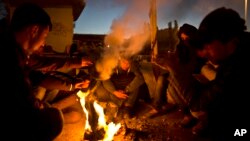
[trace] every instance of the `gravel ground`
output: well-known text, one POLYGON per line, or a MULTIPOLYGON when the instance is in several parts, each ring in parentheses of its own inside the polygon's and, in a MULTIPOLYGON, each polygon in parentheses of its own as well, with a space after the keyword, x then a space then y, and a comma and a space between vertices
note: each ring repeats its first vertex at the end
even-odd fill
POLYGON ((137 114, 137 116, 131 119, 127 120, 125 120, 125 124, 123 124, 123 131, 121 131, 115 136, 114 141, 210 141, 212 140, 207 137, 202 137, 196 136, 191 133, 191 129, 182 128, 179 124, 183 116, 182 112, 177 109, 177 108, 162 115, 156 116, 153 118, 143 119, 141 118, 143 114, 144 114, 151 109, 150 106, 143 104, 142 107, 137 114))

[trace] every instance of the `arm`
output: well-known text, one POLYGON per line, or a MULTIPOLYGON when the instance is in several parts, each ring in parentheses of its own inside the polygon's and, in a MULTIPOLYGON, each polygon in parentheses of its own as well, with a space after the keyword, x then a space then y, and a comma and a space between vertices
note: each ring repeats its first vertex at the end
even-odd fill
MULTIPOLYGON (((89 87, 90 81, 89 79, 77 80, 76 80, 72 77, 70 75, 59 72, 57 75, 55 71, 54 75, 52 74, 44 74, 40 73, 40 75, 37 75, 37 73, 34 76, 33 74, 33 79, 32 81, 36 80, 37 81, 35 85, 38 85, 43 87, 47 89, 57 89, 65 91, 73 91, 76 89, 81 89, 85 88, 85 89, 89 87), (39 80, 36 79, 40 78, 39 79, 39 80)), ((39 71, 35 71, 37 72, 39 71)))
POLYGON ((29 60, 28 61, 29 64, 28 64, 32 69, 46 71, 52 71, 62 69, 64 69, 79 68, 87 66, 92 64, 90 60, 87 58, 79 58, 61 57, 52 57, 42 56, 34 54, 32 55, 31 55, 29 60))
POLYGON ((135 75, 134 79, 130 82, 130 83, 125 89, 126 93, 128 93, 132 91, 133 91, 139 87, 145 82, 142 74, 140 70, 139 69, 139 64, 137 62, 133 62, 131 66, 131 70, 135 75))
POLYGON ((102 81, 104 88, 108 91, 113 94, 114 91, 116 91, 115 87, 111 80, 109 79, 107 80, 102 81))
POLYGON ((74 88, 73 84, 64 80, 51 76, 46 76, 40 83, 39 85, 47 89, 57 89, 66 91, 70 91, 74 90, 74 88))
POLYGON ((104 88, 112 94, 121 99, 127 99, 128 97, 128 95, 122 90, 116 90, 114 85, 112 81, 109 79, 104 81, 103 80, 103 84, 104 88))

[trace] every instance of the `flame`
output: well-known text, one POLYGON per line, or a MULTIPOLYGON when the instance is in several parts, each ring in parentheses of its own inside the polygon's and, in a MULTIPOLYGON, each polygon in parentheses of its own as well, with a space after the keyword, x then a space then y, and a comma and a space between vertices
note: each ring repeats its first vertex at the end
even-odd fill
POLYGON ((98 126, 99 130, 100 128, 104 128, 105 130, 106 122, 104 112, 102 107, 98 104, 97 103, 95 100, 94 104, 93 104, 96 111, 99 117, 98 118, 98 126))
MULTIPOLYGON (((99 129, 103 128, 105 132, 104 138, 103 141, 112 141, 115 134, 120 129, 121 125, 120 123, 116 124, 112 122, 110 122, 107 126, 106 121, 103 107, 98 104, 97 101, 94 101, 93 105, 95 110, 97 113, 99 117, 98 118, 98 127, 99 129)), ((85 92, 79 91, 77 92, 77 96, 79 96, 81 105, 83 108, 83 110, 86 115, 86 119, 85 130, 91 132, 92 132, 91 127, 88 120, 88 112, 86 108, 85 107, 85 97, 88 96, 89 92, 90 91, 83 93, 85 92)))
POLYGON ((84 112, 86 116, 86 119, 85 124, 86 122, 85 126, 85 130, 91 132, 91 130, 92 132, 91 127, 89 123, 88 116, 88 112, 85 106, 85 98, 89 93, 89 91, 85 92, 79 91, 78 90, 77 95, 80 99, 80 102, 84 112))
POLYGON ((121 125, 119 122, 116 126, 116 124, 112 122, 108 124, 106 129, 104 128, 105 129, 105 133, 103 141, 112 141, 115 134, 119 129, 120 129, 121 125))
POLYGON ((98 127, 100 128, 104 128, 105 133, 103 141, 112 141, 113 137, 117 131, 118 131, 121 126, 121 125, 119 122, 116 126, 116 124, 112 122, 107 125, 106 122, 106 121, 103 108, 95 101, 94 103, 94 107, 99 117, 98 120, 98 127))

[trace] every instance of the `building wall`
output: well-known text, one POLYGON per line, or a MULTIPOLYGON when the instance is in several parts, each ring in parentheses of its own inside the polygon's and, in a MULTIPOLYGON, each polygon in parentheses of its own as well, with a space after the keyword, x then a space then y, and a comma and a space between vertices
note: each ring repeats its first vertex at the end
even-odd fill
MULTIPOLYGON (((66 47, 67 46, 71 45, 73 40, 73 20, 72 7, 68 6, 70 7, 50 8, 44 8, 48 13, 50 15, 53 27, 52 26, 52 31, 49 33, 46 44, 49 45, 51 45, 55 51, 60 52, 64 52, 66 47)), ((14 11, 15 7, 11 7, 10 10, 11 16, 14 11)))
POLYGON ((52 46, 54 50, 60 52, 64 52, 66 47, 72 44, 73 36, 73 19, 72 8, 70 7, 68 8, 45 8, 45 9, 49 14, 51 16, 51 20, 53 25, 52 30, 49 34, 48 38, 47 39, 47 44, 52 46))

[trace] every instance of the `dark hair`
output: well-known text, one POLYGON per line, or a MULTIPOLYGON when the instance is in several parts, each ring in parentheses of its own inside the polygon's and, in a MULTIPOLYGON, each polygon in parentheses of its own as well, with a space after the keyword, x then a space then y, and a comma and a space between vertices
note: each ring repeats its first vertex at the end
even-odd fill
POLYGON ((236 36, 245 31, 243 30, 246 30, 245 21, 245 20, 241 18, 239 14, 235 11, 234 10, 223 7, 216 9, 208 14, 202 21, 198 29, 198 35, 197 37, 199 41, 200 46, 198 47, 202 48, 202 46, 204 43, 208 43, 216 39, 222 41, 222 42, 226 42, 230 40, 231 38, 236 36))
POLYGON ((181 34, 181 33, 185 33, 187 35, 191 37, 189 38, 193 38, 197 32, 199 30, 194 26, 186 23, 184 24, 179 28, 178 35, 180 38, 181 34))
POLYGON ((23 4, 16 8, 14 12, 10 23, 11 27, 11 28, 14 32, 19 31, 27 27, 28 26, 37 24, 43 27, 49 26, 51 31, 52 27, 52 25, 50 17, 46 12, 44 9, 37 5, 32 3, 23 3, 23 4))

